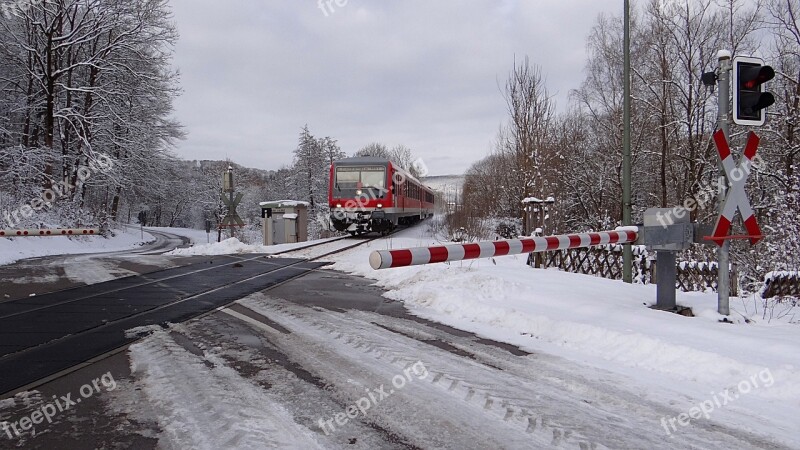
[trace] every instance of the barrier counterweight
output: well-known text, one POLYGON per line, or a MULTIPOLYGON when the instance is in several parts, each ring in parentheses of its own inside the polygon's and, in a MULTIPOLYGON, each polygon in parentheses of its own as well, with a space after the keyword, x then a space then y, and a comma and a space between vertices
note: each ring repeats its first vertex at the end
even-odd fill
POLYGON ((381 250, 372 252, 369 258, 370 264, 374 270, 435 263, 502 256, 594 246, 599 245, 632 243, 638 238, 638 232, 630 230, 622 231, 609 231, 540 237, 510 240, 489 241, 465 244, 453 244, 429 247, 422 247, 394 250, 381 250))

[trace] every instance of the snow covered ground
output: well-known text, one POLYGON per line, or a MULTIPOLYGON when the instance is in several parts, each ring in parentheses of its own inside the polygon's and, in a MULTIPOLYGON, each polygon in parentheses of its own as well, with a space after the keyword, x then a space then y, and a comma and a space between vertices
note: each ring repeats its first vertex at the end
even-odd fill
MULTIPOLYGON (((678 304, 691 307, 697 317, 685 317, 648 308, 655 303, 655 286, 627 285, 621 282, 551 270, 534 270, 525 265, 525 256, 374 271, 367 261, 372 250, 437 244, 421 226, 338 255, 332 268, 374 279, 392 299, 403 301, 414 314, 531 351, 557 355, 587 366, 614 372, 628 378, 631 391, 686 412, 675 417, 663 417, 661 425, 666 437, 689 430, 695 420, 723 423, 772 437, 791 446, 800 446, 800 429, 795 425, 800 409, 800 324, 791 313, 778 320, 763 320, 752 299, 731 299, 733 324, 719 322, 715 293, 678 293, 678 304)), ((263 248, 245 248, 228 241, 203 249, 196 248, 192 254, 215 251, 262 252, 263 248)))
POLYGON ((234 237, 226 239, 218 243, 192 245, 192 247, 175 249, 165 255, 184 256, 207 255, 211 256, 216 255, 256 253, 272 254, 289 250, 300 249, 321 243, 339 240, 342 238, 337 237, 305 242, 288 244, 281 244, 268 246, 247 244, 243 243, 234 237))
POLYGON ((141 343, 131 346, 130 355, 133 373, 138 376, 148 398, 153 399, 153 409, 154 415, 145 419, 156 417, 164 434, 162 441, 178 444, 174 448, 213 449, 256 448, 298 448, 309 449, 320 448, 310 430, 295 423, 292 416, 266 391, 243 379, 237 371, 226 365, 222 359, 209 354, 210 360, 205 361, 189 353, 179 345, 166 332, 159 332, 141 343), (191 417, 191 422, 181 422, 177 417, 191 417))
MULTIPOLYGON (((332 268, 370 278, 388 291, 387 297, 403 302, 414 314, 537 353, 545 352, 628 377, 634 390, 686 412, 686 417, 665 417, 662 426, 666 437, 695 420, 708 420, 737 425, 747 430, 769 434, 791 445, 800 446, 800 433, 792 423, 800 409, 800 328, 793 314, 772 321, 763 319, 754 299, 732 299, 732 324, 719 323, 715 293, 678 293, 679 304, 691 307, 697 317, 691 318, 650 310, 655 298, 655 286, 627 285, 616 281, 549 270, 533 270, 525 265, 525 256, 375 271, 369 266, 368 257, 373 250, 437 244, 421 226, 336 256, 332 268)), ((0 263, 7 264, 17 259, 60 254, 93 253, 135 249, 143 243, 138 230, 133 227, 117 232, 113 238, 92 237, 39 239, 0 239, 0 263)), ((171 252, 174 256, 246 253, 273 253, 314 244, 305 243, 274 246, 246 245, 235 239, 205 245, 205 230, 158 228, 154 229, 188 237, 196 246, 171 252)), ((146 233, 144 242, 153 237, 146 233)))
POLYGON ((216 231, 208 234, 203 230, 186 228, 164 227, 145 227, 145 232, 148 230, 160 231, 188 238, 191 244, 205 244, 209 242, 216 242, 216 231))
POLYGON ((205 230, 165 227, 144 227, 143 234, 138 226, 131 225, 113 230, 114 236, 107 238, 99 236, 52 237, 44 238, 33 237, 25 238, 0 238, 0 265, 7 265, 23 259, 60 255, 87 254, 113 252, 137 249, 144 244, 155 241, 154 236, 147 230, 158 231, 188 238, 192 247, 178 249, 166 254, 178 256, 232 254, 241 253, 262 253, 271 254, 283 251, 302 248, 316 243, 336 240, 340 238, 332 238, 309 242, 268 246, 244 244, 235 238, 224 239, 221 243, 216 243, 216 233, 207 234, 205 230))
MULTIPOLYGON (((33 237, 27 238, 0 238, 0 265, 10 264, 23 259, 60 255, 87 254, 113 252, 138 249, 144 244, 152 242, 156 239, 148 230, 164 232, 187 238, 191 245, 207 245, 207 241, 216 242, 216 232, 209 235, 203 230, 184 228, 162 227, 146 227, 142 231, 138 225, 124 225, 117 229, 113 230, 113 236, 109 238, 99 236, 83 237, 85 236, 65 237, 60 236, 44 238, 33 237)), ((237 253, 235 245, 231 246, 232 242, 227 242, 221 250, 219 246, 212 247, 219 252, 214 254, 237 253)), ((256 246, 247 246, 247 252, 256 252, 256 246)), ((194 250, 188 249, 187 252, 174 254, 183 255, 191 255, 194 250)), ((197 250, 198 254, 202 254, 203 250, 197 250)), ((271 251, 279 251, 278 248, 271 251)))
POLYGON ((154 237, 145 231, 143 239, 139 230, 131 227, 121 230, 113 230, 114 236, 107 238, 100 236, 76 236, 70 237, 56 236, 52 237, 0 238, 0 265, 7 265, 23 259, 48 256, 74 254, 100 253, 129 250, 138 248, 144 243, 154 241, 154 237))

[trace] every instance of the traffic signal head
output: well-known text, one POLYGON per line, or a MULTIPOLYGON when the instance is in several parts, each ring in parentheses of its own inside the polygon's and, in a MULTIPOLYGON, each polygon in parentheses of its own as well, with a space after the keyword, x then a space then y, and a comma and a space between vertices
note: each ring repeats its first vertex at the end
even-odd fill
POLYGON ((732 81, 733 93, 733 119, 736 124, 761 126, 765 123, 766 115, 764 109, 773 104, 775 100, 773 94, 769 92, 765 92, 764 83, 774 78, 775 73, 771 66, 766 66, 760 58, 738 56, 733 59, 732 81))

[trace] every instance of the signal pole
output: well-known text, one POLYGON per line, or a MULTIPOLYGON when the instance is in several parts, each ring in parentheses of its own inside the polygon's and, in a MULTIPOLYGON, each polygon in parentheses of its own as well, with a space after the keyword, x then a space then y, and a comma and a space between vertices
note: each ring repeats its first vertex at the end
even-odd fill
MULTIPOLYGON (((718 121, 717 128, 724 132, 726 141, 729 139, 729 116, 731 52, 727 50, 719 50, 718 55, 719 66, 718 83, 718 121)), ((726 316, 730 314, 729 304, 730 270, 729 254, 730 240, 724 240, 717 250, 718 268, 718 313, 726 316)), ((719 211, 722 215, 727 189, 727 177, 721 160, 719 166, 720 173, 718 191, 719 211)))
MULTIPOLYGON (((631 70, 630 51, 630 0, 624 0, 624 69, 623 73, 624 93, 623 124, 623 220, 624 227, 632 225, 631 177, 631 135, 630 131, 631 113, 631 95, 630 74, 631 70)), ((632 283, 632 248, 630 243, 623 246, 623 282, 632 283)))
POLYGON ((235 194, 233 174, 233 167, 229 166, 223 177, 223 192, 220 198, 227 207, 227 212, 220 224, 220 230, 224 227, 231 227, 231 238, 234 238, 234 227, 239 226, 244 227, 245 225, 241 218, 237 214, 236 209, 242 200, 243 194, 241 193, 235 194))

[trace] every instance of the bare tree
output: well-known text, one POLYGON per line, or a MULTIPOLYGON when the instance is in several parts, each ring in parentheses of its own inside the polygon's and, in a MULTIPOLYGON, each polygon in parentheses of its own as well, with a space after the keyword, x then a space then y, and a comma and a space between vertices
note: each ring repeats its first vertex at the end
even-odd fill
POLYGON ((363 157, 367 156, 383 158, 389 159, 391 156, 390 152, 387 146, 381 143, 373 142, 363 147, 359 150, 352 156, 357 157, 363 157))
POLYGON ((549 195, 558 181, 557 157, 551 146, 550 134, 554 115, 554 104, 547 90, 539 67, 531 64, 527 56, 521 63, 516 64, 506 83, 504 94, 510 119, 507 132, 501 146, 502 150, 512 156, 514 163, 513 174, 515 178, 508 187, 521 202, 524 197, 549 195))

